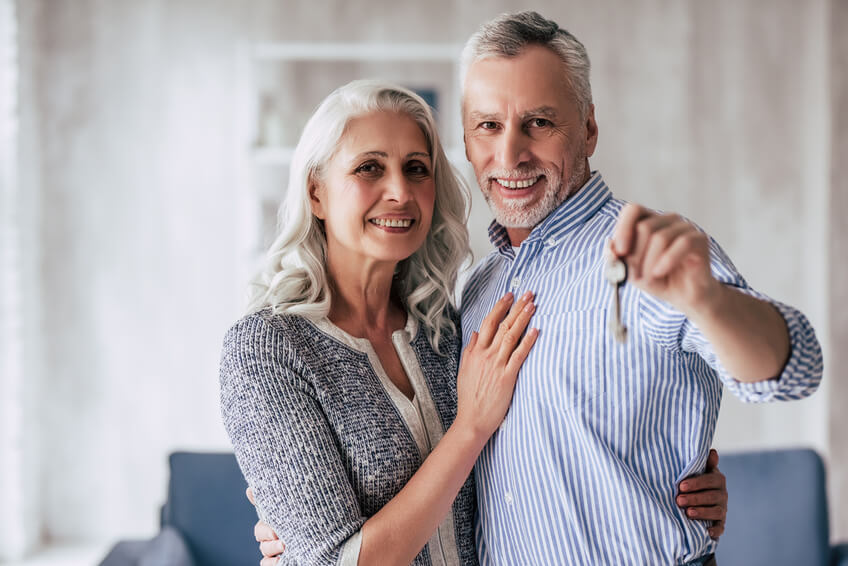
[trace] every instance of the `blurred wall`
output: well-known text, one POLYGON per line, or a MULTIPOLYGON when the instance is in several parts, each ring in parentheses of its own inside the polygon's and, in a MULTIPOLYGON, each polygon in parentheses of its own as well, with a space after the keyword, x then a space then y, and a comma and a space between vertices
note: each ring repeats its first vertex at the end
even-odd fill
MULTIPOLYGON (((828 242, 830 250, 829 304, 831 316, 830 329, 831 354, 827 362, 833 369, 828 411, 829 418, 831 475, 830 480, 832 506, 846 507, 848 503, 848 441, 844 440, 848 428, 848 413, 845 409, 848 398, 848 382, 845 378, 844 368, 848 367, 848 319, 848 264, 848 224, 845 220, 848 216, 848 121, 848 36, 844 32, 848 27, 848 1, 841 0, 832 3, 829 19, 832 43, 830 57, 832 104, 831 188, 829 205, 830 217, 828 242)), ((848 537, 848 513, 839 507, 833 512, 835 519, 834 531, 844 539, 848 537)))
POLYGON ((18 46, 16 4, 10 0, 0 0, 0 559, 23 555, 28 545, 37 540, 41 524, 39 482, 39 472, 41 468, 40 431, 30 423, 37 410, 41 370, 40 281, 40 195, 36 176, 28 176, 26 181, 18 174, 22 164, 28 170, 34 169, 33 162, 24 157, 26 150, 18 134, 27 123, 30 109, 23 110, 18 95, 26 88, 17 71, 26 61, 18 46))
MULTIPOLYGON (((232 212, 236 202, 237 114, 236 44, 240 41, 376 41, 461 43, 483 21, 502 11, 533 8, 558 21, 583 40, 593 61, 593 87, 601 138, 592 166, 601 169, 617 196, 688 215, 717 237, 753 285, 807 312, 829 354, 835 330, 829 318, 831 180, 830 29, 831 0, 721 1, 706 3, 648 0, 625 2, 534 1, 396 3, 390 0, 293 2, 209 0, 115 2, 107 0, 21 1, 21 45, 29 65, 22 70, 23 99, 33 110, 21 138, 40 141, 23 162, 22 178, 40 193, 41 280, 44 316, 40 402, 26 422, 41 443, 40 510, 44 534, 52 538, 97 540, 152 535, 165 491, 167 452, 176 449, 230 449, 218 415, 217 367, 222 333, 239 315, 241 291, 234 277, 237 231, 232 212)), ((719 450, 806 444, 830 455, 828 427, 836 406, 825 385, 813 398, 799 403, 745 407, 726 394, 716 440, 719 450)), ((485 249, 486 208, 475 194, 474 224, 469 226, 477 249, 485 249)), ((848 537, 848 494, 842 489, 831 507, 841 513, 840 534, 848 537)), ((831 476, 847 471, 844 453, 831 476)))

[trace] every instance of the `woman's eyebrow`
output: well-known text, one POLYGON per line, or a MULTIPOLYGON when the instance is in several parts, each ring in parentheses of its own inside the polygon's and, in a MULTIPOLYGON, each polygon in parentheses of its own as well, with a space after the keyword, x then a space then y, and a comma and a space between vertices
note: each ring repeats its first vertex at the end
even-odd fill
POLYGON ((377 151, 367 151, 356 155, 355 159, 358 159, 366 157, 380 157, 387 158, 388 156, 387 152, 377 151))

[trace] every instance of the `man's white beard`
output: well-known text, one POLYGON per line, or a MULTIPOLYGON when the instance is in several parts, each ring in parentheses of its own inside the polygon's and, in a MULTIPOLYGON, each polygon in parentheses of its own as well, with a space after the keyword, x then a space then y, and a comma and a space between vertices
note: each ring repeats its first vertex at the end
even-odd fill
POLYGON ((585 156, 580 155, 574 161, 568 184, 563 191, 561 176, 553 170, 540 168, 508 171, 489 172, 479 178, 478 182, 486 200, 498 223, 506 228, 526 228, 531 229, 540 223, 565 200, 580 188, 586 173, 587 165, 585 156), (534 206, 528 206, 535 195, 530 195, 523 199, 514 198, 500 201, 499 206, 494 205, 490 191, 483 189, 490 187, 489 183, 497 183, 496 178, 504 178, 517 177, 526 178, 533 177, 543 175, 546 183, 545 192, 540 200, 534 206))

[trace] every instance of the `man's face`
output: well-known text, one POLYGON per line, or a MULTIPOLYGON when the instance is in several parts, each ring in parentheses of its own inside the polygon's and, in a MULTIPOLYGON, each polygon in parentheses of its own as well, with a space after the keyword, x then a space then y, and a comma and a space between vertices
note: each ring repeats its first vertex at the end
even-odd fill
POLYGON ((573 91, 566 79, 563 63, 554 52, 544 46, 528 46, 516 57, 495 57, 478 60, 469 67, 464 87, 463 121, 466 155, 473 166, 481 189, 500 225, 527 233, 588 179, 588 157, 593 153, 597 139, 597 129, 592 106, 586 116, 581 116, 573 91))

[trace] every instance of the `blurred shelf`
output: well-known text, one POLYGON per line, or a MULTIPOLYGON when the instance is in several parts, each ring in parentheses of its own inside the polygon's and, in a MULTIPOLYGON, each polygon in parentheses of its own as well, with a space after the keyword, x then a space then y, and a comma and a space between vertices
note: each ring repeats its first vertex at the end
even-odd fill
POLYGON ((433 44, 421 43, 399 44, 328 43, 260 43, 251 45, 250 51, 252 58, 259 60, 342 61, 434 61, 457 62, 461 54, 462 46, 458 44, 433 44))
POLYGON ((251 156, 254 163, 261 165, 282 166, 286 166, 290 164, 294 151, 294 147, 284 146, 268 146, 264 147, 255 147, 251 152, 251 156))

